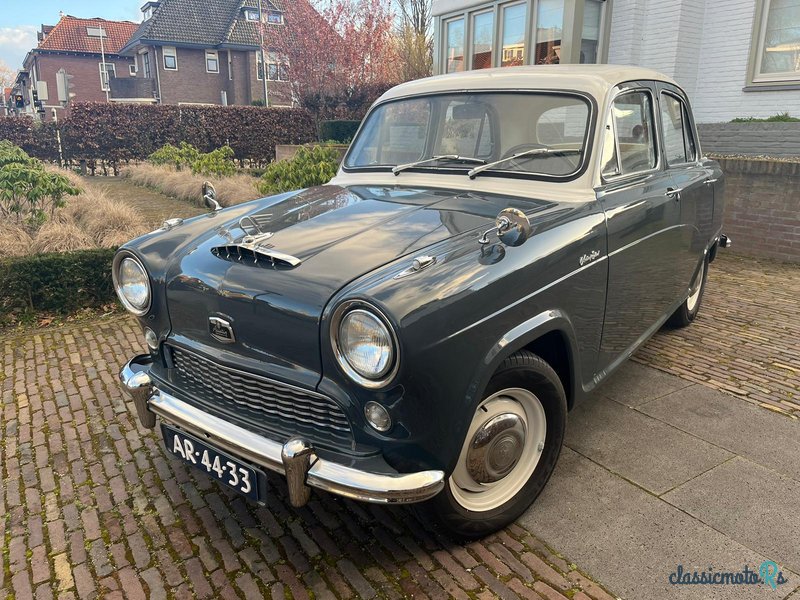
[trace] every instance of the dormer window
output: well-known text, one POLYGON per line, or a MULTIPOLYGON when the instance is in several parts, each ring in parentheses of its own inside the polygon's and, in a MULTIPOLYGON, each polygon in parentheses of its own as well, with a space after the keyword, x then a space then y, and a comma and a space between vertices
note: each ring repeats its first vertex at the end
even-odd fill
POLYGON ((156 1, 151 1, 144 4, 141 9, 143 16, 143 21, 149 20, 153 15, 155 9, 159 6, 160 2, 156 1))
POLYGON ((258 9, 250 8, 244 8, 244 14, 246 21, 259 21, 259 13, 258 9))
POLYGON ((267 23, 272 24, 283 24, 283 13, 279 11, 268 11, 267 16, 267 23))

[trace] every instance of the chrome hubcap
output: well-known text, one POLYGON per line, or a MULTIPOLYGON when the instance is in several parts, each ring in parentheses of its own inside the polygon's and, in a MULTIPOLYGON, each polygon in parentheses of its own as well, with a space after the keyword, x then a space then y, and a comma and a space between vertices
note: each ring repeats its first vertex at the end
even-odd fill
POLYGON ((458 462, 449 480, 449 489, 457 503, 468 510, 478 512, 491 510, 506 503, 518 493, 531 477, 538 463, 545 445, 546 435, 546 417, 544 409, 538 398, 528 390, 520 388, 509 388, 496 393, 483 401, 476 411, 466 436, 458 462))
POLYGON ((490 483, 498 481, 507 475, 517 463, 521 455, 525 439, 525 424, 518 414, 510 413, 502 413, 483 424, 473 437, 467 455, 467 470, 474 481, 481 483, 490 483))

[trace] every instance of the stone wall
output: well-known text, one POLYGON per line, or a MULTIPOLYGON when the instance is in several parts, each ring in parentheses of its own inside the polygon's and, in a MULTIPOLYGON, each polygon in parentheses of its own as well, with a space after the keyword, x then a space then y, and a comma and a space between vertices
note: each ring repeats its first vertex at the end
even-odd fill
POLYGON ((750 122, 748 123, 716 123, 698 124, 698 133, 703 151, 707 153, 757 156, 764 155, 782 157, 800 157, 800 122, 750 122))
POLYGON ((732 237, 733 243, 731 250, 747 255, 770 258, 789 262, 800 263, 800 162, 784 162, 768 160, 723 158, 719 159, 726 178, 726 203, 723 232, 732 237))

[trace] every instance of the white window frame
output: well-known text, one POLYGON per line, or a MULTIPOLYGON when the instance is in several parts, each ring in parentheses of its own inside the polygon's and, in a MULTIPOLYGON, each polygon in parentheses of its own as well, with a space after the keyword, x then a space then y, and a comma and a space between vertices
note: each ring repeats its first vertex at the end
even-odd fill
POLYGON ((162 64, 165 71, 178 71, 178 66, 177 47, 163 46, 162 49, 162 64), (174 58, 175 63, 175 67, 168 67, 166 61, 168 57, 174 58))
POLYGON ((255 51, 256 59, 256 77, 258 81, 263 81, 263 77, 266 72, 263 66, 262 51, 255 51), (261 71, 258 69, 261 68, 261 71))
POLYGON ((442 48, 442 74, 448 73, 447 69, 448 63, 448 46, 449 40, 448 36, 449 32, 448 30, 450 23, 462 20, 464 33, 463 42, 463 62, 464 68, 462 72, 469 70, 469 58, 470 46, 468 37, 470 28, 469 19, 467 13, 459 13, 442 20, 442 31, 443 31, 441 44, 442 48))
POLYGON ((98 65, 100 78, 101 90, 104 91, 110 91, 110 82, 109 71, 113 72, 115 78, 116 76, 116 68, 114 63, 106 62, 107 63, 100 62, 98 65))
POLYGON ((219 66, 219 54, 217 50, 205 50, 205 64, 206 72, 212 74, 219 74, 220 70, 219 66), (209 70, 209 60, 214 60, 216 63, 216 70, 209 70))
POLYGON ((133 59, 133 63, 132 63, 128 65, 129 74, 130 76, 135 77, 138 73, 138 60, 136 56, 134 56, 133 59))
POLYGON ((266 13, 266 17, 265 22, 270 25, 283 25, 284 22, 283 13, 282 11, 272 10, 267 10, 266 13), (279 21, 275 22, 271 21, 270 17, 276 14, 279 18, 279 21))
POLYGON ((254 8, 245 8, 244 11, 245 21, 260 21, 260 15, 258 9, 254 8))
POLYGON ((786 84, 800 86, 800 72, 761 73, 761 66, 763 61, 766 31, 772 0, 756 0, 756 8, 751 46, 749 71, 747 84, 753 87, 786 84))
POLYGON ((529 50, 527 36, 528 25, 530 22, 530 16, 527 12, 531 9, 531 5, 525 1, 519 2, 513 1, 497 5, 498 6, 495 18, 499 20, 495 27, 497 34, 497 41, 495 45, 498 49, 498 55, 493 66, 501 66, 503 61, 503 50, 504 44, 503 40, 505 32, 505 15, 507 9, 519 6, 525 6, 526 10, 525 12, 523 40, 523 65, 528 64, 529 58, 528 54, 529 50))
POLYGON ((152 64, 150 59, 150 55, 149 51, 144 51, 140 53, 142 57, 142 67, 143 77, 148 78, 152 78, 152 64))

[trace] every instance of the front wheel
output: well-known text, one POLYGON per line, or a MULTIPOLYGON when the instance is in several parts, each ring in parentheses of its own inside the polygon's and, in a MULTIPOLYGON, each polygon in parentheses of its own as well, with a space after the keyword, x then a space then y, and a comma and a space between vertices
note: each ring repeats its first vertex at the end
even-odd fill
POLYGON ((695 319, 699 311, 707 280, 708 270, 708 259, 706 256, 702 262, 700 268, 690 286, 688 297, 671 316, 668 321, 669 325, 676 328, 685 327, 692 323, 695 319))
POLYGON ((476 539, 503 528, 521 515, 539 495, 553 471, 562 446, 566 422, 567 408, 566 396, 560 380, 555 372, 544 360, 528 351, 520 351, 504 361, 488 384, 485 399, 478 405, 467 432, 458 461, 442 492, 422 507, 447 534, 459 540, 476 539))

